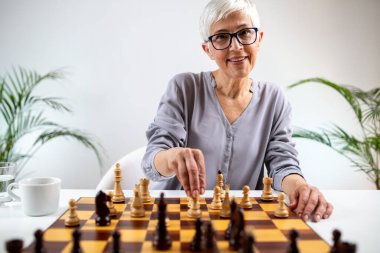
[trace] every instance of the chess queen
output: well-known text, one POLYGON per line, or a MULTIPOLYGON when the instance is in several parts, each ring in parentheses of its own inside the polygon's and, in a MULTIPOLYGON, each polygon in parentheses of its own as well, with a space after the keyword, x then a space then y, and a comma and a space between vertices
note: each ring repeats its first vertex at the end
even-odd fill
MULTIPOLYGON (((196 196, 214 188, 218 169, 222 172, 225 182, 229 184, 232 190, 242 189, 245 184, 254 190, 261 189, 265 166, 269 175, 273 180, 272 186, 275 190, 284 191, 290 198, 290 207, 306 220, 313 214, 314 221, 329 217, 333 209, 331 204, 327 202, 319 190, 306 182, 301 170, 291 132, 291 106, 280 87, 268 81, 257 80, 254 71, 263 42, 264 32, 256 7, 251 0, 211 0, 206 6, 200 19, 201 48, 207 57, 218 65, 215 70, 196 73, 181 73, 176 75, 169 81, 166 91, 161 100, 154 120, 149 126, 146 132, 148 143, 145 155, 142 162, 143 169, 148 178, 154 181, 163 181, 166 189, 184 189, 188 196, 196 196)), ((290 30, 285 32, 296 39, 297 34, 290 30)), ((181 38, 176 38, 173 30, 176 43, 181 43, 181 38)))

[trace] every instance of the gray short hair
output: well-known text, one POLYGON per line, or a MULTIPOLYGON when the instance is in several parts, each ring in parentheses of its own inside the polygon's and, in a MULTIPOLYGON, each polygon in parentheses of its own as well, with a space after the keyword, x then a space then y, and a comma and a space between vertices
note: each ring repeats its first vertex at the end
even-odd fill
POLYGON ((233 12, 238 11, 242 11, 250 17, 255 27, 260 28, 260 21, 258 13, 255 4, 250 0, 211 0, 206 6, 201 16, 200 21, 200 30, 201 36, 204 41, 207 41, 210 34, 210 30, 212 25, 216 22, 226 17, 233 12))

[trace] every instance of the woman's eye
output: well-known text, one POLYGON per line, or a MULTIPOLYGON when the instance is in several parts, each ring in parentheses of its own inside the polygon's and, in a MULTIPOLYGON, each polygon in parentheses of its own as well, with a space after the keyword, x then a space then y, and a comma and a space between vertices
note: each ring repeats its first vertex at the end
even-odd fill
POLYGON ((219 42, 223 41, 228 40, 229 36, 228 34, 217 34, 216 36, 215 34, 214 41, 219 42))

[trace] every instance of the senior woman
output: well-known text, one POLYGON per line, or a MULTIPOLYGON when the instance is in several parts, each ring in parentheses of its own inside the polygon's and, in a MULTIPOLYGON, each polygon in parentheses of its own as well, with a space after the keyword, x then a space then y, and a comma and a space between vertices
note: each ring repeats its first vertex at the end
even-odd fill
POLYGON ((331 216, 333 208, 325 199, 318 189, 308 184, 303 178, 297 158, 297 152, 291 138, 290 120, 291 108, 281 89, 271 83, 253 80, 250 77, 256 62, 263 36, 257 11, 254 4, 249 0, 212 0, 205 8, 200 21, 200 29, 203 41, 202 48, 209 58, 218 65, 218 69, 210 72, 178 74, 171 79, 167 89, 161 100, 156 117, 147 130, 148 146, 142 162, 143 170, 147 177, 154 181, 165 181, 166 189, 184 189, 189 197, 204 193, 205 189, 211 189, 216 185, 217 171, 221 169, 226 183, 230 184, 231 189, 240 189, 247 184, 253 189, 263 189, 262 181, 265 165, 269 176, 273 178, 273 189, 286 192, 290 199, 290 207, 301 217, 306 220, 313 216, 313 222, 331 216))

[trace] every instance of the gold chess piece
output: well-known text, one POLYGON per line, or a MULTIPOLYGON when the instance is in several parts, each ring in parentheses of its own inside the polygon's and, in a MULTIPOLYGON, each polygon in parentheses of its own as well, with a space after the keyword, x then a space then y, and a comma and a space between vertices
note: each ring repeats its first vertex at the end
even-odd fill
POLYGON ((277 208, 274 213, 274 216, 281 218, 285 218, 289 216, 289 212, 287 206, 285 204, 285 195, 282 191, 278 196, 278 203, 279 201, 277 208))
POLYGON ((243 188, 243 197, 240 203, 240 206, 245 209, 249 209, 252 208, 253 205, 249 197, 250 187, 247 185, 246 184, 243 188))
POLYGON ((113 193, 112 192, 108 192, 108 199, 110 200, 107 200, 107 206, 110 212, 109 216, 112 217, 116 217, 117 215, 117 210, 116 210, 114 205, 112 201, 113 195, 113 193))
POLYGON ((218 170, 217 180, 217 184, 220 188, 220 197, 222 201, 224 200, 225 196, 225 191, 223 189, 224 184, 223 181, 223 177, 224 177, 221 171, 222 170, 218 170))
POLYGON ((194 198, 193 197, 192 206, 188 209, 187 213, 187 216, 191 218, 199 218, 201 217, 201 213, 199 201, 199 196, 198 196, 194 198))
POLYGON ((114 177, 115 183, 114 190, 114 194, 112 200, 115 203, 123 203, 125 202, 125 198, 124 193, 121 187, 121 181, 122 177, 121 174, 121 170, 120 163, 116 163, 115 169, 114 173, 115 173, 114 177))
POLYGON ((214 194, 213 199, 210 205, 210 208, 216 210, 221 210, 222 208, 222 202, 220 197, 220 193, 221 191, 219 186, 215 186, 214 189, 214 194))
POLYGON ((263 180, 264 188, 261 196, 261 200, 266 201, 272 201, 274 197, 272 192, 271 185, 273 181, 273 179, 268 177, 264 177, 263 180))
POLYGON ((147 203, 151 202, 152 199, 150 195, 149 189, 148 188, 150 180, 146 178, 142 178, 141 180, 140 178, 141 192, 141 196, 143 203, 147 203))
POLYGON ((145 211, 140 195, 140 186, 138 183, 136 186, 135 184, 134 194, 134 198, 132 203, 131 204, 131 217, 144 217, 145 215, 145 211))
POLYGON ((81 225, 80 224, 80 220, 77 214, 76 209, 76 203, 74 199, 70 199, 69 202, 69 210, 70 214, 69 215, 65 220, 65 226, 69 227, 73 227, 81 225))
POLYGON ((229 196, 229 184, 226 184, 225 187, 225 198, 223 202, 221 211, 220 212, 220 217, 227 218, 229 218, 231 215, 231 208, 230 206, 231 204, 229 196))

